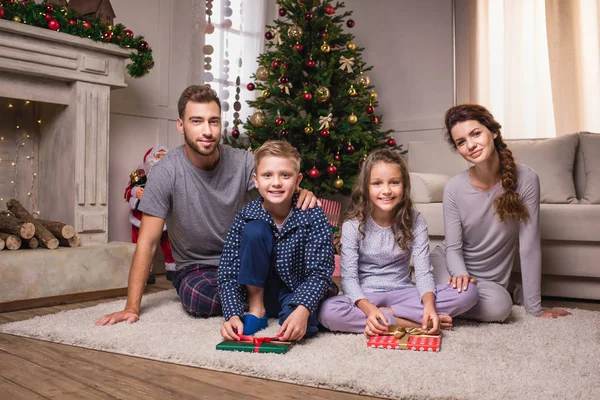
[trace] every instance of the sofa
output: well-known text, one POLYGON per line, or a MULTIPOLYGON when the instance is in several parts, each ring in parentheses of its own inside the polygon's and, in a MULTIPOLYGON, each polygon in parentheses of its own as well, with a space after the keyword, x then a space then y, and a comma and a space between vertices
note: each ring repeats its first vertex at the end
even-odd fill
MULTIPOLYGON (((533 168, 540 176, 541 196, 542 284, 542 295, 559 297, 600 300, 600 134, 580 132, 547 139, 505 140, 517 162, 533 168)), ((454 175, 467 168, 469 164, 452 150, 444 140, 436 141, 410 142, 408 148, 408 163, 412 187, 412 197, 416 207, 426 219, 432 248, 443 240, 444 234, 442 196, 445 183, 454 175)), ((520 279, 519 257, 517 253, 510 284, 518 283, 520 279)))

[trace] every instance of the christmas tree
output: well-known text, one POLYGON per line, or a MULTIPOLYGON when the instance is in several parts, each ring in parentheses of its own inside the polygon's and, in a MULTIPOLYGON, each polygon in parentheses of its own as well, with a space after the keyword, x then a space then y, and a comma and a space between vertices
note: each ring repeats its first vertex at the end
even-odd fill
MULTIPOLYGON (((372 69, 362 61, 361 54, 364 49, 355 45, 353 35, 344 31, 345 26, 351 29, 356 23, 350 18, 352 11, 343 11, 344 3, 333 4, 330 0, 278 0, 280 18, 266 27, 267 51, 258 57, 259 67, 247 86, 247 90, 258 90, 260 94, 255 101, 248 101, 249 106, 256 110, 243 126, 252 151, 268 140, 288 140, 302 155, 303 187, 320 196, 328 194, 349 194, 361 164, 371 150, 385 147, 401 149, 390 135, 392 131, 382 131, 381 116, 376 114, 377 96, 366 72, 372 69)), ((240 145, 240 120, 236 120, 227 143, 240 145)))

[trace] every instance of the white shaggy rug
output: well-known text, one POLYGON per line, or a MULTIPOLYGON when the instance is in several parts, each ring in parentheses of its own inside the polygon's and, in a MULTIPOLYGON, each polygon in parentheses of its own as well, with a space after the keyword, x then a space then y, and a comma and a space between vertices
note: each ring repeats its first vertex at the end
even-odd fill
MULTIPOLYGON (((573 316, 552 320, 535 318, 526 315, 522 307, 514 307, 510 320, 503 324, 481 324, 457 321, 455 329, 444 334, 440 353, 368 349, 363 335, 322 333, 293 347, 286 355, 217 351, 214 346, 221 341, 219 330, 223 318, 197 319, 189 317, 181 307, 174 290, 144 296, 141 321, 131 325, 123 323, 108 327, 96 327, 93 322, 106 313, 122 309, 125 301, 116 301, 84 309, 71 310, 32 319, 0 325, 0 332, 122 354, 318 387, 363 394, 394 398, 427 399, 451 398, 482 399, 600 399, 600 312, 572 310, 573 316)), ((271 320, 265 335, 277 333, 277 321, 271 320)))

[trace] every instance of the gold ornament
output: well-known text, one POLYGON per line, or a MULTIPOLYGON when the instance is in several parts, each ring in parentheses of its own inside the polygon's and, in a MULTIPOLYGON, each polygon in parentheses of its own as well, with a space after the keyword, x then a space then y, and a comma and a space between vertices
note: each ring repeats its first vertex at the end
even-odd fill
POLYGON ((264 127, 266 124, 266 118, 265 114, 261 111, 257 111, 251 116, 250 121, 251 125, 256 128, 264 127))
POLYGON ((271 95, 270 91, 267 89, 266 89, 261 92, 261 97, 264 99, 268 99, 271 95))
POLYGON ((353 51, 357 50, 356 49, 356 45, 352 42, 350 42, 352 41, 348 42, 347 46, 346 46, 348 50, 353 51))
POLYGON ((369 86, 370 82, 370 78, 366 75, 363 75, 361 72, 360 75, 356 78, 356 82, 357 84, 362 86, 365 87, 369 86))
POLYGON ((323 53, 329 53, 331 49, 329 45, 325 42, 321 45, 321 47, 320 48, 323 53))
POLYGON ((377 92, 373 91, 371 91, 369 95, 369 99, 372 101, 376 100, 378 97, 378 96, 377 92))
POLYGON ((357 92, 353 85, 352 84, 348 90, 348 95, 352 96, 356 96, 357 94, 357 92))
POLYGON ((310 135, 313 134, 314 130, 313 127, 309 126, 306 126, 304 129, 304 131, 306 135, 310 135))
POLYGON ((303 31, 301 27, 297 25, 294 25, 288 29, 288 36, 293 39, 296 40, 300 40, 303 35, 303 31))
POLYGON ((19 23, 21 22, 21 18, 17 16, 15 16, 11 19, 15 22, 19 23))
POLYGON ((328 88, 326 87, 318 87, 316 90, 315 94, 316 96, 317 102, 321 103, 326 102, 330 99, 330 92, 328 88))
POLYGON ((344 186, 344 182, 338 175, 338 178, 333 182, 333 186, 338 189, 340 189, 344 186))
POLYGON ((353 125, 357 123, 358 119, 356 115, 352 113, 349 117, 348 115, 348 122, 353 125))
POLYGON ((256 79, 260 81, 266 81, 269 77, 269 71, 266 67, 262 66, 259 66, 257 70, 255 76, 256 74, 256 79))
POLYGON ((112 25, 108 25, 107 28, 108 31, 112 31, 114 30, 114 26, 112 25))

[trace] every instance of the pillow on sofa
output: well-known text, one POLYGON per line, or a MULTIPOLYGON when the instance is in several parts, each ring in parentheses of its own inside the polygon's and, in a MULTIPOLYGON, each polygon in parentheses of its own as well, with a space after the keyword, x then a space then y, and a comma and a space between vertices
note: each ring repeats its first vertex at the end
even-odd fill
POLYGON ((586 178, 585 192, 581 202, 582 203, 600 204, 600 134, 581 132, 580 135, 580 146, 583 156, 583 160, 586 178))
POLYGON ((443 191, 446 184, 451 177, 443 174, 423 173, 414 173, 410 172, 409 174, 411 182, 411 198, 414 203, 425 203, 442 202, 443 198, 443 191))
POLYGON ((537 140, 506 140, 507 145, 512 152, 516 162, 526 165, 535 170, 540 179, 541 193, 541 203, 578 203, 574 183, 573 173, 576 150, 580 137, 575 133, 554 138, 537 140))

